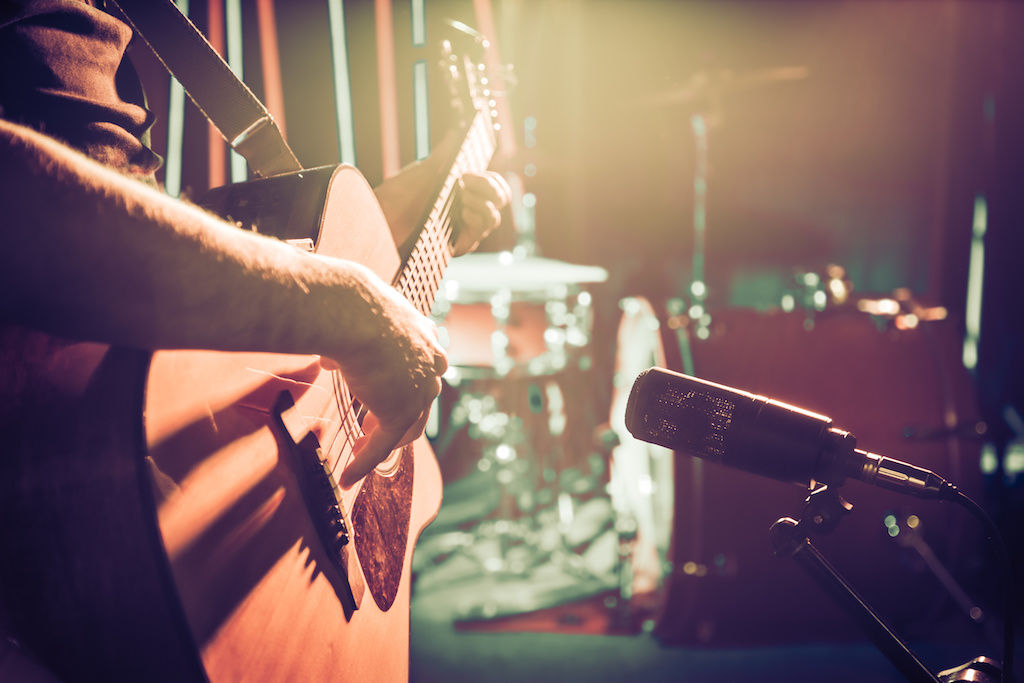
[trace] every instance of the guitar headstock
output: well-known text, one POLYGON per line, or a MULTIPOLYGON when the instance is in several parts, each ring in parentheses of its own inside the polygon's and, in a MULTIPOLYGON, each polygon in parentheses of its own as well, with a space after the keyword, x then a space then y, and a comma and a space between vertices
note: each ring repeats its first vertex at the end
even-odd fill
POLYGON ((487 38, 470 27, 458 21, 448 20, 447 24, 453 29, 453 38, 442 41, 441 50, 442 54, 441 65, 447 77, 453 106, 463 124, 469 125, 479 112, 487 118, 492 137, 496 137, 502 126, 498 103, 499 98, 505 95, 499 87, 499 79, 493 78, 488 67, 487 55, 491 44, 487 38))

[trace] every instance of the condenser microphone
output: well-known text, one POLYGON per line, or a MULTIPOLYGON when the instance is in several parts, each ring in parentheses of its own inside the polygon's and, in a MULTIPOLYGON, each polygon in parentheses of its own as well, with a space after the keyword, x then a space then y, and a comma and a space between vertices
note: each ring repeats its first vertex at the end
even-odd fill
POLYGON ((626 407, 625 422, 627 428, 637 439, 770 478, 807 487, 817 482, 837 486, 849 478, 918 497, 950 500, 956 497, 958 488, 929 470, 856 448, 856 438, 848 432, 835 428, 831 418, 772 399, 660 368, 654 367, 641 373, 634 382, 626 407))

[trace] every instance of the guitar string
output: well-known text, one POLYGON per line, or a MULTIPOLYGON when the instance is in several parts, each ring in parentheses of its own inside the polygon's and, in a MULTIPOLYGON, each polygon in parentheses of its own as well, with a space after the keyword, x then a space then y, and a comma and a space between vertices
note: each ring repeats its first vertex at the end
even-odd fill
MULTIPOLYGON (((401 272, 396 279, 396 286, 425 315, 429 315, 446 267, 452 255, 450 246, 453 227, 451 214, 454 204, 456 178, 469 168, 485 170, 494 151, 494 140, 488 135, 493 129, 487 125, 484 115, 479 111, 467 133, 467 144, 461 149, 445 182, 438 202, 432 212, 439 214, 435 224, 441 227, 436 230, 425 229, 401 272), (422 278, 424 271, 430 279, 426 281, 422 278), (417 276, 417 281, 409 281, 413 275, 417 276)), ((351 409, 352 397, 339 371, 330 371, 335 397, 334 405, 340 419, 335 422, 338 426, 326 454, 338 454, 330 468, 335 477, 344 457, 346 466, 351 459, 355 442, 362 434, 360 425, 368 410, 362 404, 354 415, 351 409), (338 438, 343 436, 344 442, 341 449, 336 449, 338 438)))
MULTIPOLYGON (((332 474, 337 476, 339 468, 342 464, 346 465, 351 461, 356 440, 363 435, 360 425, 367 412, 365 405, 360 405, 358 413, 354 414, 350 407, 352 403, 351 395, 341 376, 340 371, 333 371, 335 386, 336 410, 348 416, 344 421, 332 441, 330 453, 336 454, 331 469, 332 474), (338 436, 343 436, 344 440, 341 449, 336 449, 338 436)), ((450 234, 450 219, 446 218, 445 223, 444 233, 450 234)), ((424 294, 418 288, 411 293, 424 294)), ((419 264, 410 261, 410 266, 419 264)))
MULTIPOLYGON (((441 217, 440 230, 424 230, 421 239, 416 245, 401 274, 397 279, 401 285, 403 280, 410 283, 405 287, 411 287, 410 291, 402 291, 407 298, 414 298, 418 309, 425 314, 429 313, 430 304, 426 302, 437 292, 427 294, 413 282, 409 281, 409 274, 416 270, 415 266, 423 266, 424 255, 428 250, 441 251, 445 249, 451 234, 451 222, 450 213, 453 201, 451 192, 447 192, 440 210, 441 217)), ((333 439, 329 453, 336 454, 336 458, 331 466, 332 475, 337 475, 339 466, 348 464, 351 459, 355 442, 362 434, 359 426, 367 411, 365 406, 361 405, 358 412, 354 416, 350 408, 352 402, 351 395, 343 381, 340 371, 332 371, 336 410, 343 415, 342 424, 333 439), (344 436, 344 441, 340 449, 336 449, 338 436, 344 436)))

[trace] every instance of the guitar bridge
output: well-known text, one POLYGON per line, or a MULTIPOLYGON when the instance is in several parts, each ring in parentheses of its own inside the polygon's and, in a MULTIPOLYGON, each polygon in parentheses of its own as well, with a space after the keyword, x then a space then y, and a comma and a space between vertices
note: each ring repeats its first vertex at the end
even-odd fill
POLYGON ((358 568, 353 572, 356 576, 350 575, 348 564, 348 548, 350 536, 340 489, 332 474, 330 466, 315 435, 310 431, 296 444, 283 420, 282 414, 294 405, 294 400, 288 391, 282 391, 275 402, 273 413, 275 423, 289 447, 294 459, 300 463, 299 484, 311 520, 323 547, 332 563, 344 579, 342 590, 337 592, 348 615, 358 607, 362 593, 362 583, 358 582, 358 591, 353 591, 353 578, 358 579, 358 568))
MULTIPOLYGON (((349 542, 349 533, 345 518, 345 512, 340 489, 333 477, 326 459, 318 443, 310 445, 317 464, 313 464, 313 459, 308 454, 303 459, 310 482, 315 490, 314 496, 317 500, 312 503, 320 512, 320 518, 326 521, 320 535, 328 549, 339 554, 349 542)), ((309 434, 312 439, 316 441, 315 435, 309 434)))

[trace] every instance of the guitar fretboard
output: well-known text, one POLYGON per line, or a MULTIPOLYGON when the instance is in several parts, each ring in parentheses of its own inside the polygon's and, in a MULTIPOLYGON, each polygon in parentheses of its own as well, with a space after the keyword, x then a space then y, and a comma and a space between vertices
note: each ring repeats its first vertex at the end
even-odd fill
POLYGON ((438 196, 410 254, 402 265, 392 284, 423 314, 429 314, 445 270, 451 258, 452 212, 456 186, 461 175, 468 172, 482 172, 486 170, 494 153, 496 144, 493 125, 490 117, 486 111, 478 110, 439 192, 438 196))

